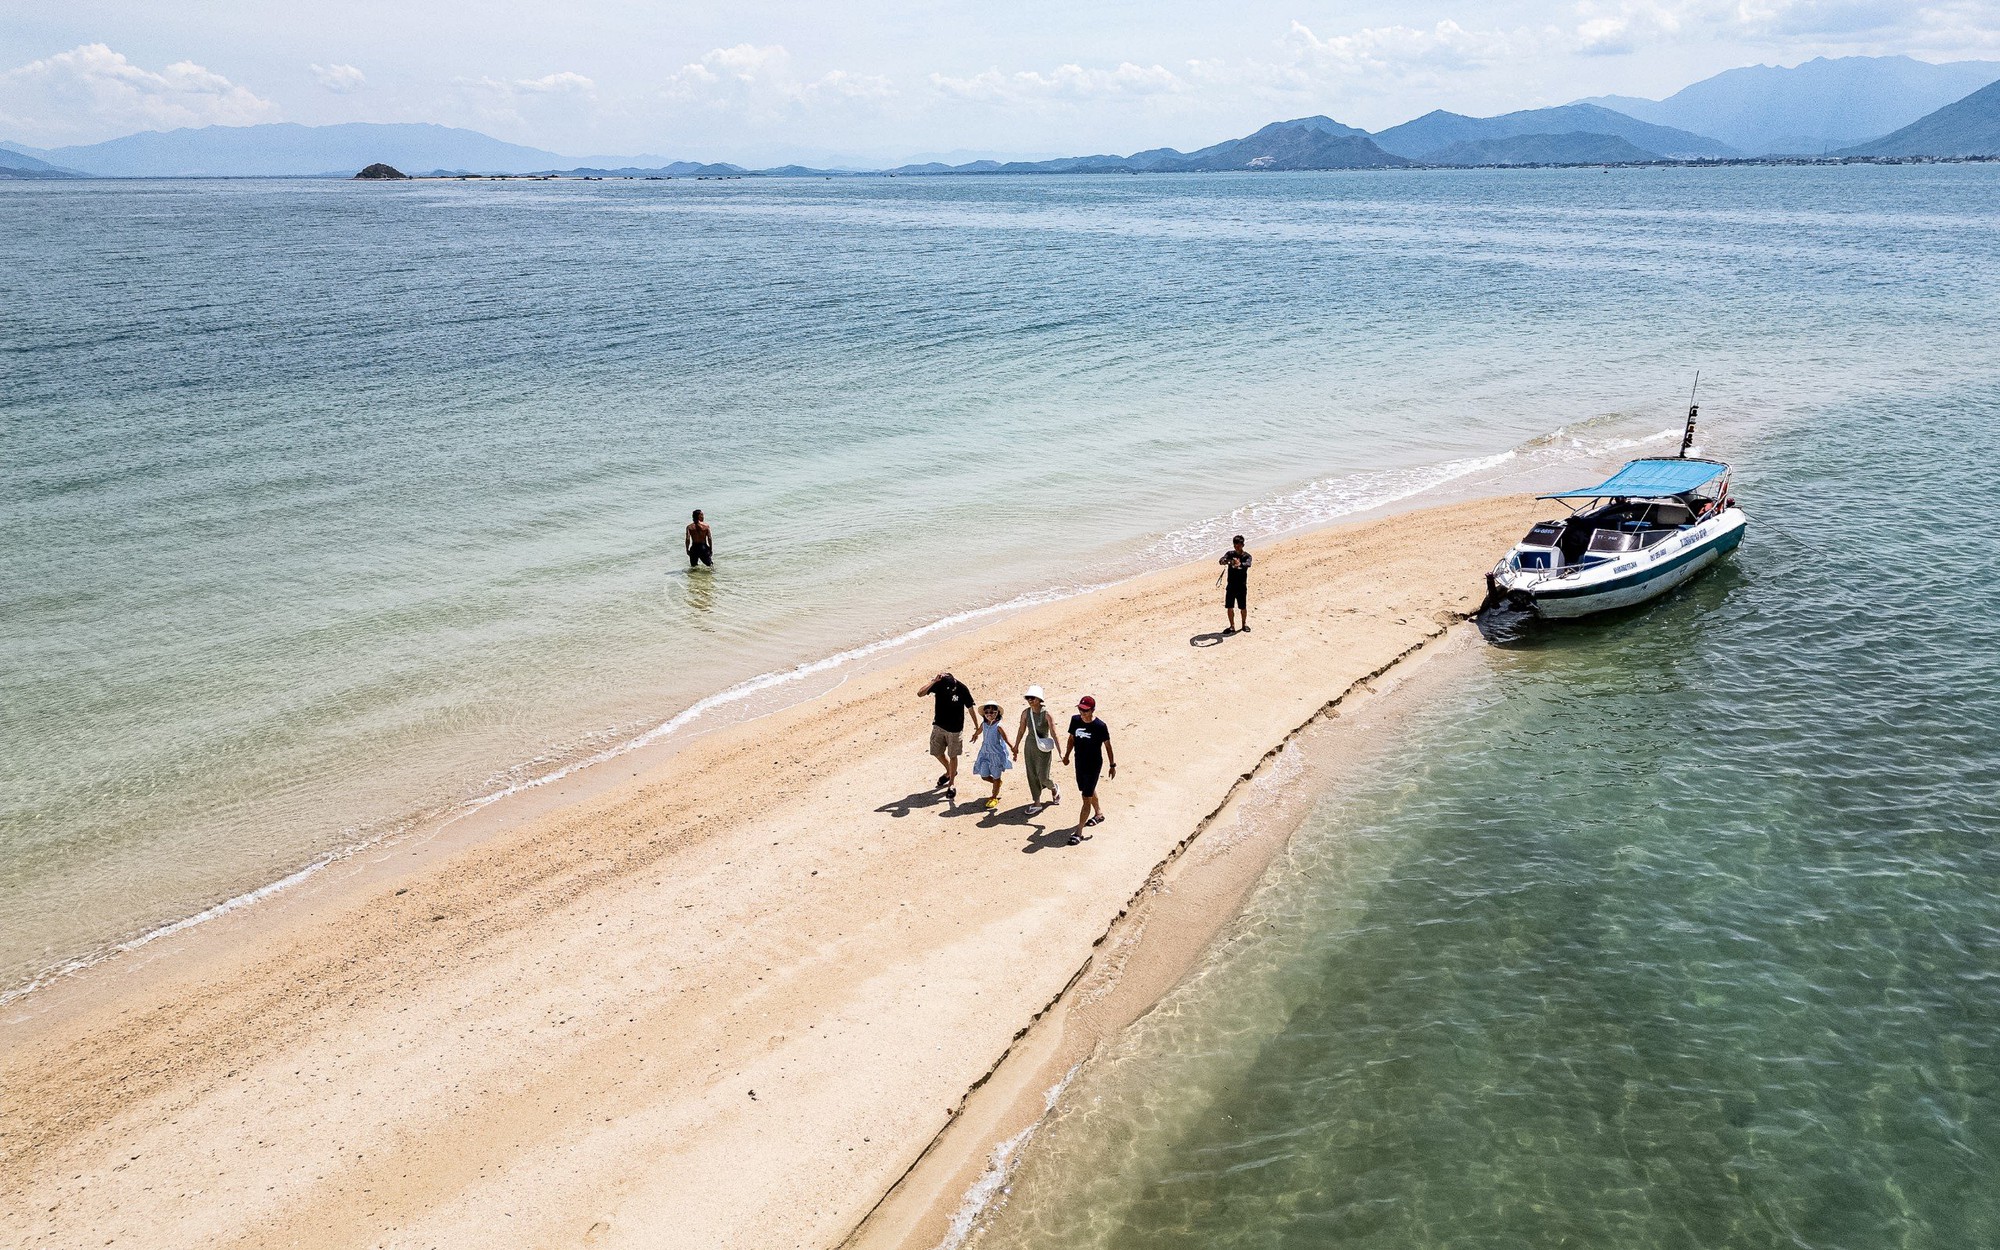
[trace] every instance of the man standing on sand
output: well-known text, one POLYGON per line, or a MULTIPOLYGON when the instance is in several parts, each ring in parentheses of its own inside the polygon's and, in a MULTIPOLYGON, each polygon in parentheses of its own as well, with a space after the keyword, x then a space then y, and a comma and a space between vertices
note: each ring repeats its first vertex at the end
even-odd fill
POLYGON ((933 721, 930 736, 930 752, 944 770, 936 784, 945 791, 947 803, 956 802, 955 776, 962 751, 965 714, 976 705, 968 687, 948 672, 941 672, 918 691, 919 697, 928 695, 934 699, 933 721))
POLYGON ((1108 724, 1096 714, 1096 702, 1092 696, 1086 695, 1079 700, 1077 714, 1070 719, 1063 757, 1065 765, 1075 756, 1077 785, 1081 801, 1078 825, 1068 839, 1068 845, 1079 845, 1084 829, 1102 822, 1104 818, 1097 791, 1101 771, 1108 759, 1110 777, 1116 777, 1115 755, 1112 751, 1108 724))
POLYGON ((712 532, 709 525, 705 522, 703 510, 695 509, 685 531, 685 544, 690 570, 701 564, 713 568, 713 557, 712 532))
POLYGON ((1217 561, 1226 567, 1225 608, 1229 623, 1224 635, 1232 635, 1239 632, 1237 613, 1241 612, 1240 632, 1249 632, 1247 601, 1247 574, 1254 556, 1245 549, 1245 539, 1241 534, 1233 538, 1233 548, 1217 561))

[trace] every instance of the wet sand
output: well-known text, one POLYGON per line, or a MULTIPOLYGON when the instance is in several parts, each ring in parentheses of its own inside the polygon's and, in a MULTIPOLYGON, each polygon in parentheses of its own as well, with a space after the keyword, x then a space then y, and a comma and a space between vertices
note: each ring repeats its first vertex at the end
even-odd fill
MULTIPOLYGON (((1223 639, 1214 565, 1174 568, 1010 617, 919 650, 805 703, 695 739, 670 757, 564 805, 545 802, 503 832, 331 890, 191 959, 110 960, 63 989, 72 1002, 0 1025, 0 1211, 8 1244, 184 1246, 811 1246, 933 1243, 989 1138, 1020 1119, 1018 1098, 969 1099, 1014 1048, 1021 1090, 1061 1046, 1029 1025, 1107 971, 1105 955, 1126 943, 1119 919, 1295 734, 1404 658, 1430 650, 1481 593, 1480 574, 1537 511, 1526 498, 1455 504, 1305 535, 1258 550, 1251 635, 1223 639), (992 815, 969 777, 947 810, 925 751, 929 704, 914 691, 942 666, 1018 713, 1020 688, 1045 685, 1060 719, 1088 691, 1112 726, 1120 776, 1101 787, 1108 819, 1079 848, 1063 845, 1076 806, 1032 813, 1018 766, 992 815)), ((1254 854, 1219 874, 1204 916, 1226 913, 1261 863, 1254 854)), ((1162 972, 1127 984, 1127 1015, 1172 981, 1162 972)), ((1188 921, 1183 946, 1214 924, 1188 921)))

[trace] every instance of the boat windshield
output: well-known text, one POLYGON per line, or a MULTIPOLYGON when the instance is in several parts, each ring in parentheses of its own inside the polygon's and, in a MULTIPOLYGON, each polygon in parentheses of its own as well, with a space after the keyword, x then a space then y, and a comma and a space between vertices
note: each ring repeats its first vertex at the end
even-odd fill
POLYGON ((1563 528, 1560 522, 1537 522, 1521 541, 1521 545, 1547 547, 1556 546, 1563 528))

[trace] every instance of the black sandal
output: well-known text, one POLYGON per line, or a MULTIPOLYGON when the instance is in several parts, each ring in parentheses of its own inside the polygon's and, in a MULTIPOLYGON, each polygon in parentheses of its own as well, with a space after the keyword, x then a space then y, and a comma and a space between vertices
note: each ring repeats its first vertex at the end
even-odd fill
POLYGON ((1080 831, 1073 831, 1069 836, 1067 840, 1067 845, 1072 846, 1080 845, 1082 838, 1080 831))

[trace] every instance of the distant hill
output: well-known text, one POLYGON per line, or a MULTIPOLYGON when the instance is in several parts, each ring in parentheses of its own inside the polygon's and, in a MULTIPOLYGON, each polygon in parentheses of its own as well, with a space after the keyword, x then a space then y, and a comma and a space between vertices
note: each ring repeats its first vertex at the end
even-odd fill
POLYGON ((1839 155, 1866 156, 2000 156, 2000 82, 1995 82, 1886 136, 1842 151, 1839 155))
POLYGON ((570 162, 553 153, 505 143, 474 131, 427 124, 352 123, 323 126, 276 123, 248 126, 216 126, 160 132, 144 132, 96 144, 55 149, 45 155, 50 162, 99 176, 305 176, 335 173, 347 175, 380 161, 413 172, 440 170, 513 173, 560 167, 570 162))
POLYGON ((1249 136, 1201 149, 1176 162, 1170 149, 1157 154, 1143 154, 1152 168, 1214 171, 1237 169, 1297 170, 1388 167, 1408 164, 1405 160, 1383 150, 1365 131, 1343 125, 1321 115, 1267 125, 1249 136))
POLYGON ((1904 56, 1858 57, 1819 58, 1791 68, 1763 65, 1733 69, 1696 83, 1660 101, 1618 96, 1599 97, 1579 103, 1600 105, 1649 122, 1678 127, 1713 136, 1751 154, 1817 155, 1884 135, 2000 79, 2000 62, 1970 61, 1934 64, 1904 56))
POLYGON ((1426 160, 1427 164, 1479 166, 1617 164, 1660 160, 1659 154, 1646 151, 1616 135, 1573 133, 1526 135, 1455 144, 1431 153, 1426 160))
MULTIPOLYGON (((740 176, 753 172, 734 164, 676 161, 657 166, 649 167, 627 165, 615 167, 586 166, 562 170, 540 170, 534 172, 558 172, 575 176, 643 178, 650 177, 717 177, 740 176)), ((756 172, 772 175, 820 174, 826 172, 797 166, 789 166, 756 172)))
MULTIPOLYGON (((1716 75, 1659 102, 1621 96, 1479 118, 1438 110, 1374 135, 1323 116, 1295 118, 1189 152, 1172 148, 1035 160, 926 161, 880 172, 905 175, 1194 172, 1377 169, 1423 164, 1466 166, 1601 164, 1742 156, 1742 151, 1814 154, 1839 134, 1842 155, 1962 155, 1994 153, 1994 98, 1984 88, 2000 79, 2000 62, 1924 63, 1905 56, 1811 61, 1789 70, 1760 65, 1716 75)), ((379 162, 416 175, 535 174, 639 178, 851 175, 858 171, 791 164, 771 169, 647 156, 575 158, 504 142, 478 132, 429 124, 352 123, 323 126, 280 123, 139 133, 95 144, 47 150, 0 142, 0 178, 346 176, 379 162)))
POLYGON ((1428 163, 1438 163, 1434 154, 1455 145, 1534 135, 1598 135, 1619 137, 1645 152, 1672 159, 1737 156, 1741 154, 1728 145, 1704 135, 1645 122, 1618 112, 1589 104, 1520 111, 1487 118, 1474 118, 1439 110, 1373 135, 1375 142, 1390 153, 1428 163))
POLYGON ((0 178, 39 179, 72 179, 86 176, 76 171, 61 167, 9 147, 0 147, 0 178))
POLYGON ((1099 155, 1030 162, 979 161, 953 166, 936 163, 905 166, 891 172, 906 174, 1178 172, 1245 170, 1270 171, 1381 168, 1408 165, 1409 161, 1379 148, 1365 132, 1320 116, 1273 123, 1244 138, 1229 140, 1188 153, 1169 148, 1152 149, 1127 156, 1099 155))

